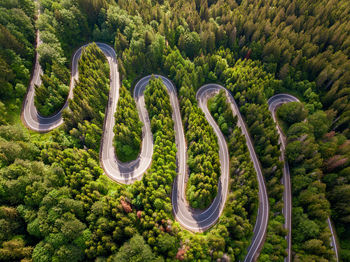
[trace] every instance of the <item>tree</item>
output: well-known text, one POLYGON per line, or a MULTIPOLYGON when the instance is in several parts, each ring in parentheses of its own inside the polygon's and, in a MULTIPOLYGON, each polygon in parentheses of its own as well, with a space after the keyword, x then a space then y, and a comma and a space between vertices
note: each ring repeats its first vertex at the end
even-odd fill
POLYGON ((303 150, 303 146, 301 142, 299 141, 295 141, 291 143, 288 143, 286 150, 286 155, 289 163, 294 164, 300 162, 304 157, 302 154, 303 150))
POLYGON ((200 48, 200 38, 197 32, 185 32, 185 34, 181 35, 179 39, 178 44, 179 47, 188 57, 193 58, 199 54, 200 48))
POLYGON ((83 51, 79 64, 79 79, 73 91, 75 96, 69 102, 69 106, 70 110, 65 111, 63 114, 66 130, 70 131, 70 133, 80 140, 81 144, 97 150, 101 144, 99 142, 101 138, 105 109, 107 104, 109 91, 109 67, 105 56, 95 43, 93 43, 86 47, 83 51))
POLYGON ((119 160, 124 162, 131 161, 136 159, 139 153, 141 148, 142 130, 143 125, 139 118, 139 117, 134 99, 131 96, 129 92, 123 85, 120 90, 120 94, 117 106, 117 110, 115 114, 114 139, 114 145, 116 150, 116 154, 119 160))
POLYGON ((312 253, 323 256, 322 255, 328 252, 326 246, 324 246, 322 241, 318 239, 312 239, 305 242, 305 244, 304 249, 311 253, 312 253))
POLYGON ((176 254, 178 250, 179 243, 177 238, 168 234, 162 234, 158 237, 157 241, 157 245, 159 249, 160 253, 161 253, 169 257, 174 257, 176 254))
POLYGON ((314 135, 316 139, 322 138, 328 131, 328 128, 329 130, 331 124, 325 112, 321 111, 318 111, 311 115, 307 118, 308 122, 312 126, 314 135))
POLYGON ((26 248, 24 240, 20 238, 19 239, 15 239, 3 242, 1 247, 0 250, 0 257, 1 257, 3 261, 9 261, 30 259, 33 248, 31 247, 27 247, 26 248))
POLYGON ((162 261, 161 259, 157 259, 155 255, 153 253, 149 245, 148 246, 142 236, 138 235, 136 235, 133 237, 120 248, 117 254, 111 257, 110 257, 109 261, 114 262, 127 262, 131 261, 140 262, 145 262, 162 261))
POLYGON ((7 108, 6 108, 4 103, 0 102, 0 125, 4 125, 7 124, 7 117, 8 111, 7 113, 7 108))
POLYGON ((59 45, 54 46, 49 44, 43 43, 38 47, 38 52, 40 56, 39 60, 42 67, 45 72, 46 68, 53 64, 54 60, 61 64, 65 64, 66 60, 63 56, 63 51, 59 45))
POLYGON ((287 132, 287 136, 291 141, 295 140, 299 137, 303 135, 308 135, 312 133, 310 125, 306 122, 298 122, 300 123, 296 123, 289 127, 288 131, 287 132))
POLYGON ((80 6, 85 12, 87 14, 88 20, 90 24, 93 24, 97 22, 97 19, 101 9, 104 8, 106 8, 109 1, 107 0, 78 0, 78 2, 80 6))
POLYGON ((306 118, 307 114, 302 104, 298 102, 290 102, 282 105, 278 108, 277 113, 278 117, 282 120, 286 122, 289 126, 297 122, 301 122, 302 121, 306 118))
POLYGON ((42 80, 42 84, 40 86, 36 86, 35 89, 36 94, 35 99, 35 103, 36 107, 40 113, 40 114, 44 116, 48 116, 52 115, 60 110, 64 105, 68 95, 69 91, 69 87, 62 82, 53 72, 50 76, 45 74, 41 76, 42 80))

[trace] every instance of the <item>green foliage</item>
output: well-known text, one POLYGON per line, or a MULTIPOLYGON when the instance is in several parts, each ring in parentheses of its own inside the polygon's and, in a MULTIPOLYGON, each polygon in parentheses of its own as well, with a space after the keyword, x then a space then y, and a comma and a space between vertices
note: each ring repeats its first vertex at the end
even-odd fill
POLYGON ((87 16, 79 8, 77 1, 50 0, 40 1, 42 13, 39 17, 37 24, 40 31, 40 37, 43 43, 38 46, 39 60, 41 66, 43 70, 42 80, 42 84, 36 88, 35 104, 39 113, 44 116, 50 116, 59 111, 65 103, 69 92, 69 76, 68 63, 72 54, 73 50, 86 40, 87 34, 90 30, 87 23, 87 16))
MULTIPOLYGON (((128 14, 129 7, 121 8, 125 3, 121 2, 117 5, 113 4, 109 5, 107 9, 102 8, 99 16, 101 17, 95 26, 92 34, 94 39, 100 41, 113 43, 118 56, 119 71, 122 78, 127 78, 132 81, 137 77, 155 72, 162 71, 163 55, 166 48, 166 41, 164 36, 160 32, 155 19, 153 25, 144 22, 139 14, 128 14)), ((145 3, 135 3, 129 3, 136 8, 136 5, 144 5, 145 3)), ((162 12, 159 8, 156 12, 162 12)), ((97 3, 99 1, 93 1, 97 3)))
POLYGON ((320 155, 317 151, 318 151, 318 146, 315 142, 314 138, 312 134, 302 134, 298 137, 303 137, 303 140, 299 140, 296 138, 291 139, 288 144, 286 148, 286 156, 288 161, 292 166, 296 166, 301 163, 303 168, 308 172, 317 168, 321 166, 322 162, 320 155))
POLYGON ((7 124, 7 120, 8 114, 6 107, 4 103, 0 102, 0 124, 3 125, 7 124))
POLYGON ((69 101, 69 110, 65 111, 63 116, 64 118, 66 127, 74 137, 78 138, 83 145, 93 149, 99 149, 99 142, 101 139, 104 114, 108 99, 109 89, 109 67, 105 57, 101 50, 97 46, 96 44, 91 44, 84 49, 79 64, 79 79, 74 89, 74 95, 73 99, 69 101))
MULTIPOLYGON (((77 261, 81 260, 84 251, 73 243, 73 242, 80 238, 83 231, 86 227, 80 220, 84 218, 83 202, 78 200, 73 200, 69 189, 65 187, 54 189, 63 185, 62 176, 64 177, 63 169, 56 166, 50 168, 39 162, 22 161, 18 159, 11 165, 5 168, 1 169, 1 187, 2 201, 14 205, 18 205, 18 211, 27 224, 27 230, 30 235, 43 240, 33 249, 33 260, 40 261, 43 259, 42 254, 44 248, 47 259, 54 259, 63 260, 73 254, 77 261)), ((28 256, 31 252, 31 248, 24 246, 24 241, 20 242, 10 242, 4 245, 5 249, 19 249, 14 256, 28 256)))
POLYGON ((185 135, 186 141, 188 146, 187 150, 188 158, 187 162, 190 172, 186 190, 186 196, 191 206, 195 208, 203 208, 208 207, 217 194, 218 179, 220 175, 220 164, 219 160, 217 139, 212 128, 206 120, 204 114, 198 107, 193 86, 198 83, 198 76, 193 63, 183 58, 178 50, 169 53, 165 59, 164 65, 174 79, 177 86, 181 86, 179 92, 180 108, 184 125, 185 135), (175 64, 179 70, 175 70, 175 64))
POLYGON ((79 5, 84 11, 87 15, 87 19, 88 19, 90 24, 93 25, 97 22, 97 19, 99 14, 101 10, 101 8, 105 8, 107 7, 107 3, 111 1, 105 0, 78 0, 79 5))
POLYGON ((167 2, 171 8, 159 8, 164 2, 142 2, 134 1, 119 1, 118 5, 123 9, 143 20, 145 24, 150 24, 158 28, 159 32, 165 36, 171 47, 177 46, 188 55, 201 55, 200 50, 205 54, 212 52, 221 47, 230 48, 236 58, 249 58, 262 61, 266 70, 283 79, 285 88, 298 92, 306 99, 308 111, 313 112, 322 108, 320 101, 337 116, 333 126, 340 131, 345 131, 349 136, 349 107, 344 105, 348 105, 349 97, 348 85, 350 80, 348 76, 350 35, 346 29, 346 25, 350 6, 346 1, 331 1, 326 4, 320 1, 307 4, 303 1, 290 0, 282 2, 268 2, 261 4, 257 1, 196 1, 196 3, 171 0, 167 2), (199 49, 192 49, 198 42, 197 33, 200 39, 199 49), (188 51, 184 49, 185 43, 190 47, 188 51), (320 90, 326 94, 320 95, 320 90))
POLYGON ((143 125, 139 118, 135 102, 127 89, 123 85, 120 90, 119 98, 118 102, 117 109, 115 116, 114 137, 114 144, 116 151, 117 156, 119 160, 125 162, 135 160, 140 152, 142 135, 142 127, 143 125))
POLYGON ((43 173, 47 173, 48 171, 42 163, 38 162, 34 162, 17 159, 14 163, 2 169, 1 170, 1 178, 0 182, 1 186, 1 195, 2 203, 10 203, 13 205, 17 205, 22 203, 27 200, 29 205, 35 205, 33 206, 40 204, 34 199, 42 197, 46 191, 45 186, 44 188, 40 188, 44 182, 42 176, 40 176, 40 172, 43 173), (34 192, 36 187, 40 191, 34 192), (30 195, 35 194, 32 196, 30 195))
MULTIPOLYGON (((342 248, 341 254, 343 262, 349 260, 349 158, 349 52, 349 34, 346 26, 350 6, 347 1, 310 2, 291 0, 259 3, 255 1, 136 1, 99 1, 41 0, 41 14, 37 23, 43 43, 39 48, 41 66, 44 70, 43 85, 36 87, 36 105, 42 115, 51 115, 61 108, 67 96, 69 80, 69 61, 74 49, 91 39, 113 44, 118 54, 118 68, 124 84, 129 88, 136 77, 157 72, 168 75, 179 89, 182 115, 189 149, 191 183, 201 182, 214 191, 219 173, 216 139, 196 104, 195 91, 205 82, 222 82, 232 91, 246 121, 262 166, 268 188, 271 210, 266 242, 260 257, 260 261, 282 261, 285 253, 282 207, 281 163, 277 134, 265 100, 279 91, 297 93, 309 114, 307 121, 292 124, 287 132, 292 175, 293 197, 293 250, 297 261, 330 261, 333 257, 329 243, 330 236, 325 220, 330 212, 325 196, 330 200, 332 216, 342 248), (208 172, 194 182, 193 170, 206 167, 208 172), (182 54, 194 60, 183 59, 182 54)), ((176 175, 176 151, 170 107, 165 88, 151 82, 148 103, 153 116, 151 122, 155 145, 152 166, 142 180, 129 187, 114 185, 106 178, 98 164, 98 146, 101 140, 102 125, 108 93, 108 70, 104 58, 93 51, 78 70, 83 75, 66 119, 67 128, 44 135, 21 132, 19 127, 0 126, 0 196, 0 224, 1 232, 0 255, 3 260, 63 261, 110 260, 133 249, 130 239, 138 238, 135 244, 154 260, 159 255, 170 261, 179 255, 186 261, 222 259, 243 260, 254 223, 257 197, 256 179, 242 135, 237 127, 229 125, 220 98, 212 109, 218 112, 217 121, 228 139, 231 160, 230 193, 224 212, 218 223, 205 234, 190 234, 180 229, 172 220, 170 195, 173 180, 176 175), (122 198, 132 210, 127 214, 120 203, 122 198)), ((12 113, 18 111, 29 79, 34 53, 34 2, 29 0, 2 0, 0 6, 0 124, 10 124, 19 118, 12 113)), ((192 200, 210 199, 203 190, 192 190, 200 195, 192 200)))
POLYGON ((176 165, 176 151, 174 129, 174 124, 172 118, 172 111, 168 94, 166 88, 160 79, 151 79, 145 91, 145 100, 150 119, 154 142, 154 150, 152 158, 152 164, 148 172, 144 177, 140 185, 135 184, 134 190, 136 190, 138 186, 141 186, 140 190, 135 191, 134 195, 136 194, 138 201, 135 202, 136 206, 143 207, 148 215, 152 215, 149 212, 151 208, 158 211, 159 210, 169 214, 171 211, 171 203, 170 199, 171 185, 176 173, 175 169, 176 165), (149 198, 144 198, 145 194, 149 194, 149 198))
POLYGON ((343 261, 347 261, 349 257, 349 253, 350 249, 349 242, 350 223, 349 218, 350 210, 348 204, 350 200, 349 189, 350 175, 350 142, 343 135, 335 134, 335 132, 330 132, 323 136, 323 140, 321 140, 319 149, 323 159, 323 167, 324 177, 321 179, 327 184, 327 190, 326 195, 331 204, 332 212, 332 218, 334 222, 339 240, 341 245, 341 257, 343 261))
MULTIPOLYGON (((217 139, 211 127, 206 120, 204 115, 196 104, 187 103, 183 101, 190 100, 184 96, 181 99, 181 106, 186 107, 187 114, 183 117, 188 119, 185 123, 185 130, 188 130, 185 134, 186 140, 188 144, 188 161, 187 161, 190 171, 187 187, 186 196, 191 206, 195 208, 199 208, 203 209, 208 207, 217 194, 217 189, 220 172, 220 164, 219 160, 217 139)), ((182 90, 186 88, 184 86, 180 90, 180 96, 183 94, 182 90)))
POLYGON ((121 205, 121 201, 124 201, 127 194, 123 188, 119 187, 113 196, 106 196, 92 205, 90 213, 87 219, 90 225, 89 228, 92 233, 87 242, 87 247, 85 251, 89 258, 93 258, 99 256, 107 256, 116 253, 116 250, 126 241, 132 237, 137 231, 135 226, 136 222, 136 216, 135 212, 130 213, 126 213, 121 205))
POLYGON ((228 103, 227 103, 226 99, 226 95, 224 91, 222 89, 218 95, 208 102, 209 109, 211 113, 214 117, 223 133, 226 136, 228 136, 230 132, 229 127, 233 127, 237 120, 233 118, 233 115, 228 103))
POLYGON ((198 55, 199 54, 200 46, 200 38, 197 32, 187 32, 183 34, 182 33, 178 41, 178 45, 180 50, 184 51, 186 55, 192 58, 198 55))
POLYGON ((18 260, 25 261, 30 259, 33 248, 31 247, 26 247, 24 242, 23 239, 19 238, 17 239, 13 239, 2 243, 2 247, 0 249, 0 257, 1 257, 3 261, 11 261, 18 260))
POLYGON ((21 105, 29 79, 34 55, 34 48, 32 44, 34 40, 34 3, 29 0, 5 0, 0 2, 0 199, 0 256, 2 261, 9 261, 30 260, 33 249, 33 242, 29 243, 26 230, 26 225, 16 208, 17 204, 23 202, 30 194, 30 188, 33 184, 40 180, 40 171, 46 170, 40 163, 34 162, 40 154, 40 150, 34 142, 30 141, 28 133, 19 125, 10 126, 14 120, 13 113, 17 112, 21 105), (34 169, 39 173, 33 174, 34 169))
POLYGON ((221 130, 225 135, 229 150, 230 158, 230 191, 223 214, 218 224, 210 233, 208 239, 210 246, 214 248, 213 257, 218 259, 222 257, 222 253, 226 252, 235 259, 242 259, 249 244, 252 232, 255 222, 255 217, 258 206, 258 188, 256 175, 246 144, 245 138, 237 124, 237 118, 232 112, 224 91, 221 91, 207 102, 211 113, 219 125, 221 130), (239 247, 237 248, 236 244, 239 240, 239 247))
MULTIPOLYGON (((330 247, 330 231, 327 223, 327 219, 330 214, 330 205, 326 197, 326 185, 319 180, 323 175, 320 169, 322 166, 322 158, 319 152, 319 146, 313 134, 314 127, 309 122, 297 122, 288 129, 288 143, 286 149, 286 157, 290 167, 293 199, 292 218, 292 242, 296 255, 300 259, 305 259, 312 257, 319 261, 325 260, 330 261, 333 257, 333 252, 330 247)), ((315 121, 315 116, 311 115, 308 119, 315 121)), ((304 118, 298 120, 302 121, 304 118)))
POLYGON ((23 127, 17 126, 0 126, 0 167, 5 167, 13 163, 16 159, 31 160, 35 160, 38 155, 39 155, 40 151, 36 145, 29 141, 28 134, 24 131, 23 127))
POLYGON ((322 138, 328 131, 331 125, 330 121, 325 112, 321 111, 318 111, 308 117, 308 121, 312 127, 315 138, 318 139, 322 138))
MULTIPOLYGON (((22 99, 24 94, 23 89, 18 87, 23 86, 27 86, 29 80, 33 57, 34 57, 34 48, 32 44, 34 40, 34 6, 33 2, 28 0, 14 1, 5 0, 0 2, 0 95, 1 99, 0 106, 0 124, 7 124, 7 119, 6 114, 10 110, 5 110, 4 103, 10 99, 18 98, 22 99)), ((18 101, 16 106, 20 106, 20 102, 18 101)))
POLYGON ((280 152, 278 142, 278 136, 275 124, 268 109, 266 96, 272 96, 273 90, 279 88, 280 82, 275 80, 271 75, 265 72, 259 63, 250 61, 237 61, 234 67, 226 69, 223 75, 225 76, 228 89, 232 91, 244 117, 257 154, 259 158, 266 181, 270 205, 270 214, 267 232, 267 237, 263 248, 261 258, 263 262, 266 257, 272 258, 277 261, 280 260, 286 255, 285 250, 286 245, 285 236, 286 232, 283 228, 284 221, 281 215, 283 204, 282 200, 283 186, 280 182, 282 177, 282 164, 280 161, 280 152))
POLYGON ((307 113, 304 108, 302 104, 298 102, 289 102, 291 103, 286 103, 280 106, 277 111, 277 115, 279 118, 290 126, 295 123, 303 121, 306 117, 307 113))
MULTIPOLYGON (((69 91, 69 87, 63 83, 68 83, 69 75, 68 70, 63 66, 55 62, 52 66, 53 71, 50 76, 45 74, 41 77, 42 81, 41 85, 35 87, 35 105, 38 110, 41 114, 45 116, 49 116, 57 112, 61 109, 64 104, 69 91), (60 77, 56 75, 60 72, 56 72, 61 70, 62 74, 60 77)), ((48 63, 51 64, 52 62, 48 63)))
MULTIPOLYGON (((64 54, 61 53, 60 58, 65 59, 70 57, 74 48, 78 47, 86 38, 90 30, 87 23, 87 15, 79 8, 78 1, 48 0, 44 0, 39 3, 42 11, 38 21, 38 27, 40 31, 50 34, 50 37, 43 39, 43 43, 47 45, 48 48, 54 48, 59 47, 59 50, 63 50, 64 54)), ((46 69, 46 63, 41 65, 46 69)))
POLYGON ((117 254, 109 259, 108 261, 114 262, 118 261, 123 262, 135 261, 136 262, 143 262, 164 261, 161 259, 156 259, 156 257, 153 253, 152 250, 149 245, 148 246, 142 236, 138 235, 135 235, 134 237, 130 239, 130 241, 125 243, 119 250, 117 254))
POLYGON ((167 257, 174 257, 176 254, 178 250, 178 244, 179 246, 178 240, 176 237, 169 234, 162 234, 158 237, 157 242, 157 246, 160 254, 161 254, 167 257))
POLYGON ((170 195, 173 181, 176 175, 176 150, 174 128, 174 123, 172 119, 172 111, 167 90, 160 79, 154 79, 152 78, 146 88, 145 93, 145 101, 150 120, 154 143, 154 147, 151 166, 140 182, 135 182, 132 187, 132 194, 133 196, 132 203, 138 211, 139 220, 141 232, 147 243, 156 249, 164 256, 168 254, 172 256, 177 252, 178 244, 178 237, 176 234, 178 228, 174 226, 171 217, 172 208, 170 195), (165 247, 163 242, 172 243, 172 246, 165 247))
POLYGON ((50 164, 59 163, 59 166, 64 169, 65 174, 60 174, 61 172, 59 168, 55 168, 55 173, 61 176, 58 181, 55 181, 56 184, 63 183, 68 184, 74 195, 79 195, 83 187, 92 180, 96 180, 102 173, 102 171, 98 164, 95 157, 93 156, 92 152, 88 152, 75 148, 69 148, 62 150, 57 150, 54 146, 48 149, 43 149, 41 152, 41 158, 45 163, 50 164))
POLYGON ((18 212, 15 208, 8 206, 1 206, 0 209, 0 256, 3 261, 11 261, 23 259, 30 259, 33 247, 29 246, 26 246, 26 242, 24 239, 25 229, 25 225, 18 212))

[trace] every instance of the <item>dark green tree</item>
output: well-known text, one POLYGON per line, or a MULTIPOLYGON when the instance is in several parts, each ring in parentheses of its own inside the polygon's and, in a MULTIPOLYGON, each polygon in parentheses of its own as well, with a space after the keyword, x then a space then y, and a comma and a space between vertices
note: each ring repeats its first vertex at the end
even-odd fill
POLYGON ((142 130, 143 125, 139 118, 135 102, 130 93, 123 85, 120 89, 119 98, 117 106, 117 110, 115 115, 114 138, 114 144, 117 156, 119 160, 125 162, 130 161, 136 159, 139 153, 141 148, 142 130))

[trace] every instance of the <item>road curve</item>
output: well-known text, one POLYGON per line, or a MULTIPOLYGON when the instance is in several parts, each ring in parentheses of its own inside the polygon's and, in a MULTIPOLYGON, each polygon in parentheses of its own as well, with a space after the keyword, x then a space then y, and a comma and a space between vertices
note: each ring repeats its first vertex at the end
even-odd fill
MULTIPOLYGON (((75 80, 78 80, 78 62, 81 55, 82 49, 86 46, 83 46, 76 51, 73 57, 72 62, 72 71, 71 75, 70 88, 67 100, 61 110, 55 114, 49 117, 44 117, 39 114, 36 108, 34 103, 35 91, 35 85, 41 85, 41 76, 43 73, 39 63, 39 56, 37 52, 36 59, 33 73, 27 93, 23 104, 22 113, 22 120, 26 126, 32 130, 39 132, 47 132, 52 130, 63 124, 62 111, 68 107, 68 102, 73 96, 73 89, 75 84, 75 80)), ((106 49, 109 53, 108 47, 113 50, 112 48, 105 44, 99 43, 100 50, 106 49)), ((37 46, 41 44, 40 36, 38 31, 37 36, 37 46)))
MULTIPOLYGON (((185 199, 185 192, 187 179, 186 144, 176 89, 170 80, 162 76, 157 75, 153 77, 161 78, 168 91, 173 112, 174 125, 177 148, 178 175, 175 179, 173 185, 172 200, 174 216, 183 227, 194 232, 201 232, 206 230, 216 223, 222 213, 228 193, 229 171, 229 156, 226 141, 218 126, 207 109, 207 99, 221 89, 225 90, 231 105, 232 110, 238 117, 238 124, 245 135, 249 151, 258 176, 260 204, 252 242, 245 261, 252 261, 256 259, 263 242, 266 231, 269 210, 266 189, 260 166, 248 133, 235 101, 228 91, 221 86, 214 84, 206 85, 200 88, 197 93, 197 98, 199 106, 203 111, 209 123, 213 128, 218 139, 221 168, 221 173, 217 195, 211 205, 204 211, 192 210, 185 199)), ((142 149, 137 160, 127 163, 122 163, 117 160, 113 144, 114 133, 113 128, 115 121, 114 115, 116 111, 119 97, 120 82, 116 56, 114 49, 103 43, 96 43, 107 58, 110 68, 110 90, 103 131, 100 153, 101 164, 106 174, 112 179, 120 183, 129 184, 140 179, 151 164, 153 149, 153 140, 148 113, 145 105, 144 92, 151 76, 147 76, 138 81, 134 89, 134 96, 141 121, 144 123, 143 130, 142 149)), ((61 110, 51 117, 41 117, 34 104, 35 90, 35 85, 40 85, 42 72, 37 53, 33 74, 22 109, 22 120, 29 129, 40 132, 48 132, 63 124, 62 112, 69 106, 69 99, 73 99, 73 90, 78 77, 78 63, 85 46, 78 49, 73 55, 70 88, 67 100, 61 110)), ((39 33, 37 31, 37 46, 41 44, 39 33)))
MULTIPOLYGON (((188 175, 186 168, 186 147, 185 140, 182 129, 181 131, 181 140, 177 136, 178 154, 179 152, 178 159, 179 166, 178 175, 174 180, 173 187, 172 198, 173 212, 176 219, 182 226, 191 231, 196 232, 201 232, 206 230, 216 223, 221 214, 224 207, 228 191, 229 173, 229 157, 227 145, 224 137, 215 121, 209 112, 207 106, 208 94, 208 90, 205 86, 197 91, 197 96, 198 103, 210 125, 212 126, 218 139, 221 173, 219 181, 217 195, 209 207, 205 210, 195 210, 190 207, 185 197, 186 183, 188 179, 188 175)), ((181 122, 180 110, 176 110, 176 114, 179 114, 179 121, 181 122)), ((178 131, 175 127, 176 132, 178 131)))
MULTIPOLYGON (((113 128, 115 120, 114 115, 116 110, 119 93, 120 83, 116 55, 113 48, 103 43, 96 43, 97 45, 105 55, 110 65, 110 88, 109 99, 106 114, 105 125, 101 147, 100 155, 102 166, 109 177, 121 183, 131 183, 136 180, 141 179, 143 174, 150 165, 153 151, 153 141, 147 112, 144 101, 143 94, 144 89, 147 84, 142 80, 138 82, 135 88, 134 96, 137 102, 140 118, 146 123, 143 128, 144 138, 142 144, 142 148, 138 159, 128 163, 119 162, 116 157, 113 142, 114 133, 113 128)), ((32 130, 40 132, 47 132, 52 130, 63 124, 62 111, 68 107, 68 101, 73 98, 73 91, 76 81, 79 77, 78 70, 78 63, 85 45, 78 49, 74 54, 72 60, 72 69, 69 94, 66 103, 60 111, 54 115, 49 117, 42 117, 37 111, 34 103, 35 89, 35 85, 40 85, 41 82, 40 77, 42 73, 37 57, 33 76, 28 89, 22 112, 22 118, 25 125, 32 130)))
POLYGON ((215 121, 209 112, 207 106, 207 99, 220 91, 224 89, 233 114, 237 115, 238 121, 237 123, 245 137, 247 145, 257 176, 259 188, 259 205, 258 214, 253 233, 252 243, 249 247, 244 261, 246 262, 255 261, 259 254, 263 244, 267 228, 269 213, 269 206, 267 193, 265 183, 260 164, 256 155, 254 147, 244 121, 241 115, 238 107, 234 99, 228 90, 226 90, 223 86, 216 84, 209 84, 201 87, 198 91, 196 96, 199 103, 199 106, 203 111, 208 121, 214 129, 219 141, 221 168, 222 168, 218 190, 218 194, 211 205, 207 210, 215 208, 217 209, 216 213, 210 212, 217 215, 216 220, 212 219, 211 223, 208 227, 215 223, 219 217, 224 207, 228 189, 227 187, 229 179, 229 173, 228 169, 229 161, 229 154, 228 156, 226 141, 215 121), (227 163, 223 163, 222 160, 227 161, 227 163))
POLYGON ((269 109, 272 115, 273 119, 276 124, 279 136, 280 144, 281 155, 281 159, 284 163, 282 183, 284 184, 284 188, 283 199, 284 203, 283 212, 285 218, 285 222, 284 226, 287 230, 286 241, 287 239, 287 255, 284 261, 287 262, 291 262, 292 257, 291 252, 291 237, 292 239, 291 232, 291 220, 292 200, 290 176, 289 166, 284 154, 286 146, 286 139, 281 129, 280 128, 276 119, 276 111, 279 106, 285 103, 292 102, 300 102, 297 98, 288 94, 278 94, 271 97, 268 101, 269 109))
MULTIPOLYGON (((299 99, 289 94, 277 94, 271 97, 268 101, 269 109, 272 115, 273 119, 276 124, 279 135, 281 147, 281 158, 284 163, 283 176, 282 181, 284 185, 284 192, 283 196, 284 204, 283 212, 285 219, 285 227, 288 231, 286 236, 287 244, 287 257, 285 258, 285 262, 291 262, 292 257, 291 252, 292 247, 291 240, 292 236, 291 234, 292 230, 291 226, 292 206, 292 198, 290 176, 290 172, 288 163, 285 158, 286 138, 283 133, 277 122, 276 117, 276 111, 278 107, 285 103, 294 102, 300 102, 299 99)), ((334 234, 334 232, 329 216, 327 222, 331 232, 331 245, 335 253, 336 261, 339 261, 338 255, 338 251, 334 234)))

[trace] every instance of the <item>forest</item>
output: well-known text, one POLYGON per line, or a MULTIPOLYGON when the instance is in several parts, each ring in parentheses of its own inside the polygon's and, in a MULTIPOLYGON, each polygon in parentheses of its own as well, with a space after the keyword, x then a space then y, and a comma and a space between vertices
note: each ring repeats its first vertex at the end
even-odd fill
POLYGON ((141 148, 142 130, 143 125, 139 118, 136 107, 135 101, 126 87, 122 86, 120 90, 120 97, 118 101, 117 110, 115 115, 114 138, 114 144, 116 152, 117 158, 121 161, 127 162, 136 159, 139 153, 141 148))
POLYGON ((283 211, 283 166, 277 129, 268 108, 267 100, 276 93, 290 93, 301 101, 281 105, 277 111, 277 118, 287 144, 285 156, 290 168, 292 191, 292 261, 336 261, 327 220, 328 216, 334 226, 340 261, 350 261, 350 74, 350 2, 345 0, 281 0, 277 1, 241 0, 156 0, 148 1, 124 0, 1 0, 0 5, 0 261, 220 261, 243 261, 251 243, 259 205, 257 176, 246 145, 246 140, 223 91, 209 99, 208 108, 225 137, 229 152, 230 163, 229 192, 223 212, 217 222, 206 232, 193 233, 185 229, 174 219, 172 203, 173 183, 177 176, 177 148, 169 94, 161 80, 152 77, 144 92, 154 143, 152 162, 140 181, 128 185, 118 184, 104 174, 99 154, 110 88, 110 68, 106 57, 94 42, 103 42, 113 47, 116 52, 121 85, 114 124, 114 148, 119 161, 128 162, 137 158, 142 144, 142 125, 132 93, 137 81, 148 74, 160 74, 168 77, 176 86, 187 149, 188 178, 185 197, 193 210, 205 210, 217 195, 220 170, 218 139, 198 105, 195 92, 206 83, 220 83, 233 95, 244 119, 261 165, 267 189, 270 209, 267 231, 258 261, 285 261, 287 245, 283 211), (71 82, 72 56, 76 50, 87 43, 91 43, 83 49, 78 67, 80 77, 75 83, 74 94, 63 114, 64 125, 48 133, 33 132, 23 125, 21 111, 37 55, 42 70, 41 83, 35 87, 35 106, 41 116, 52 116, 61 110, 67 99, 71 82), (35 43, 39 32, 41 43, 35 43))

